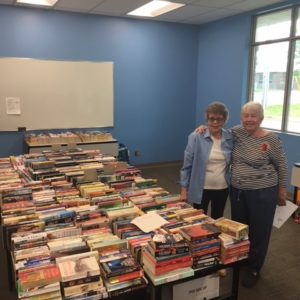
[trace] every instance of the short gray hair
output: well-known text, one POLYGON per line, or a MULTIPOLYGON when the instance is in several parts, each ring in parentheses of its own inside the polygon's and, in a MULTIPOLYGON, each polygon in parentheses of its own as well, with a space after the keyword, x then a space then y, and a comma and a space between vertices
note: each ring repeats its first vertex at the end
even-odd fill
POLYGON ((227 108, 223 103, 219 102, 213 102, 207 107, 206 111, 205 116, 207 120, 209 114, 218 114, 223 116, 224 117, 224 121, 227 121, 229 113, 227 108))
POLYGON ((261 118, 263 119, 264 117, 264 111, 263 107, 260 103, 251 101, 244 104, 244 105, 241 110, 241 114, 242 113, 248 110, 253 110, 258 113, 261 118))

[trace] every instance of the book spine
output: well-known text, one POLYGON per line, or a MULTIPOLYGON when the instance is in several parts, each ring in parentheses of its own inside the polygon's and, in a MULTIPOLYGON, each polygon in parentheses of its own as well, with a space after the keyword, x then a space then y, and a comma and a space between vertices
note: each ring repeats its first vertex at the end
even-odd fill
POLYGON ((192 260, 188 260, 190 261, 186 261, 170 265, 165 266, 160 268, 156 268, 155 271, 155 275, 160 275, 177 269, 187 267, 191 267, 192 265, 192 260))
POLYGON ((162 249, 154 250, 154 252, 151 248, 147 248, 150 250, 151 254, 157 258, 162 257, 179 254, 183 254, 189 252, 189 247, 173 247, 175 248, 162 249))
POLYGON ((90 276, 83 278, 75 280, 68 281, 62 282, 61 283, 61 284, 63 288, 67 287, 71 287, 71 286, 84 284, 88 283, 95 282, 99 281, 101 279, 100 275, 96 275, 94 276, 90 276))
POLYGON ((110 292, 109 291, 109 296, 112 297, 116 297, 130 293, 143 289, 147 288, 147 284, 145 281, 144 283, 137 285, 129 287, 122 289, 117 290, 110 292))
POLYGON ((142 269, 135 272, 132 272, 127 274, 121 275, 115 277, 111 277, 110 276, 109 281, 112 285, 114 283, 118 283, 130 280, 136 279, 142 277, 144 273, 142 269))

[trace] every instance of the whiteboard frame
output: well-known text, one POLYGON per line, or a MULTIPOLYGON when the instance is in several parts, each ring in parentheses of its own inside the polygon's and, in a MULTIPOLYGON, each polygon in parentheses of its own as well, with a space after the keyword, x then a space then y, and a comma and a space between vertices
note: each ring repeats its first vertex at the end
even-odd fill
MULTIPOLYGON (((0 131, 14 131, 19 129, 34 130, 78 128, 112 127, 114 122, 113 110, 114 106, 113 95, 113 62, 107 62, 42 60, 23 58, 0 58, 0 131), (20 114, 9 114, 9 108, 7 108, 7 99, 20 99, 20 114)), ((14 108, 17 112, 18 107, 14 108)))

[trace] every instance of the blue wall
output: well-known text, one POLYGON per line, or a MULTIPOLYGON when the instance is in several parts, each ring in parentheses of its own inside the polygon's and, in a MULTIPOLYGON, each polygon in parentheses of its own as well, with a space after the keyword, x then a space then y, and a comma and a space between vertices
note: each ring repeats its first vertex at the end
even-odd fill
MULTIPOLYGON (((132 164, 149 163, 178 160, 182 158, 188 132, 195 126, 196 86, 198 45, 198 30, 197 26, 116 18, 15 7, 0 6, 0 56, 24 57, 43 59, 108 61, 114 61, 114 127, 109 129, 115 138, 126 145, 133 154, 133 150, 140 150, 141 156, 137 157, 131 156, 132 164)), ((0 156, 17 155, 24 152, 23 133, 1 133, 0 156)))

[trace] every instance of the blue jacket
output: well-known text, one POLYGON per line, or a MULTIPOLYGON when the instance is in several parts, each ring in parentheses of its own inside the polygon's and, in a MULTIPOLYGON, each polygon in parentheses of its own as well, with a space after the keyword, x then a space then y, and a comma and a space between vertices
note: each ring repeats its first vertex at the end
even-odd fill
MULTIPOLYGON (((209 129, 204 134, 194 133, 196 132, 191 133, 188 138, 188 143, 184 153, 184 160, 183 165, 180 172, 180 182, 181 186, 187 188, 188 192, 188 202, 200 204, 202 199, 203 190, 205 178, 206 168, 209 157, 212 147, 213 142, 210 136, 209 129)), ((225 179, 228 184, 230 184, 230 171, 231 155, 233 144, 233 135, 228 131, 222 128, 221 148, 222 152, 223 152, 226 164, 225 179)))

